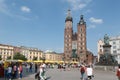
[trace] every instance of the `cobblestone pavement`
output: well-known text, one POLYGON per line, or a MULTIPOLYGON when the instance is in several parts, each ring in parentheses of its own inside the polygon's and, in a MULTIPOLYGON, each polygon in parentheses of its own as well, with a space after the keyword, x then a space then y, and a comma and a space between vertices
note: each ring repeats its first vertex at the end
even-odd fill
MULTIPOLYGON (((80 80, 80 74, 79 69, 71 69, 70 71, 66 70, 67 71, 56 69, 47 69, 46 73, 46 77, 49 78, 46 80, 80 80)), ((93 80, 117 80, 117 78, 115 74, 115 72, 110 71, 106 71, 94 70, 94 76, 93 80)), ((30 74, 26 74, 22 75, 24 76, 21 80, 35 80, 34 75, 35 77, 35 73, 28 73, 30 74)), ((0 78, 0 80, 6 80, 1 78, 0 78)), ((19 80, 21 79, 17 79, 19 80)))

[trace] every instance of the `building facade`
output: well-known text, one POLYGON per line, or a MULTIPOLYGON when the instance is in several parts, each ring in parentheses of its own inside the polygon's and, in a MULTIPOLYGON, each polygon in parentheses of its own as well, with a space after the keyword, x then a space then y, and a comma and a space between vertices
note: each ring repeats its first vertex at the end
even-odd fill
POLYGON ((37 48, 34 48, 22 46, 14 46, 2 44, 0 44, 0 54, 3 62, 4 61, 9 59, 12 60, 14 55, 14 54, 19 53, 25 56, 27 59, 27 60, 31 61, 36 60, 40 61, 38 60, 43 60, 43 59, 51 61, 62 61, 63 59, 62 60, 63 56, 62 58, 63 54, 63 53, 49 52, 46 53, 42 51, 37 48))
POLYGON ((112 53, 115 57, 115 58, 118 62, 120 65, 120 36, 116 36, 114 37, 110 37, 110 44, 112 45, 111 48, 111 55, 112 53))
POLYGON ((0 44, 0 54, 3 61, 7 60, 9 57, 9 59, 13 59, 14 51, 14 46, 8 45, 0 44))
POLYGON ((64 60, 69 61, 69 60, 73 60, 81 62, 85 62, 86 60, 87 51, 86 40, 86 22, 84 20, 83 15, 81 15, 80 20, 77 25, 77 32, 74 33, 73 30, 73 19, 71 15, 70 10, 68 10, 67 16, 65 20, 65 24, 64 35, 64 60), (76 57, 74 57, 73 59, 72 54, 76 55, 76 57))
POLYGON ((63 54, 61 53, 52 52, 48 52, 46 53, 45 54, 45 59, 49 61, 62 61, 62 58, 63 54))
POLYGON ((97 42, 97 46, 98 50, 97 48, 98 54, 98 58, 97 59, 99 60, 97 60, 99 63, 100 55, 103 54, 103 47, 104 43, 102 39, 101 39, 97 42))
POLYGON ((40 50, 36 48, 32 48, 21 46, 17 47, 19 46, 14 46, 2 44, 0 44, 0 54, 3 61, 10 59, 11 61, 13 58, 14 54, 19 53, 20 53, 26 57, 28 59, 26 60, 31 60, 31 61, 35 59, 36 57, 36 60, 39 60, 43 58, 43 53, 44 55, 43 51, 40 50))
POLYGON ((32 61, 33 60, 40 60, 43 56, 44 52, 43 54, 43 51, 39 50, 38 48, 34 48, 22 46, 18 47, 14 50, 18 50, 16 51, 18 52, 25 56, 28 60, 32 61))

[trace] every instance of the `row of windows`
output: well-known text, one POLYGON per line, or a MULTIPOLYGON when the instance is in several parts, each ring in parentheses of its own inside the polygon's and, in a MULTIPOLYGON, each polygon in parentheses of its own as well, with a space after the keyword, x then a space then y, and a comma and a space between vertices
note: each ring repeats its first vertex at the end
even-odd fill
MULTIPOLYGON (((65 44, 66 48, 67 47, 71 46, 71 44, 65 44)), ((85 43, 79 43, 78 46, 83 45, 85 45, 85 43)))
POLYGON ((65 44, 66 47, 71 46, 71 44, 65 44))
POLYGON ((82 47, 77 48, 80 50, 84 50, 86 48, 82 47))
POLYGON ((80 38, 77 40, 82 41, 86 40, 84 39, 86 38, 80 38))
POLYGON ((120 44, 120 41, 113 41, 112 44, 120 44))
POLYGON ((0 53, 6 55, 4 54, 9 55, 13 54, 14 53, 3 52, 5 53, 0 53))
POLYGON ((40 54, 42 53, 34 52, 30 52, 30 54, 40 54))
POLYGON ((14 50, 6 50, 2 49, 1 51, 0 49, 0 52, 12 52, 14 50))
POLYGON ((7 56, 2 56, 3 59, 7 59, 7 56))
POLYGON ((70 39, 71 35, 67 35, 64 37, 68 38, 69 37, 70 39))
MULTIPOLYGON (((84 34, 79 34, 78 38, 79 37, 85 37, 84 34)), ((67 35, 64 37, 69 38, 71 37, 71 35, 67 35)))
MULTIPOLYGON (((66 47, 65 53, 71 53, 71 51, 68 51, 71 49, 67 48, 66 47), (66 50, 67 50, 67 51, 66 52, 66 50)), ((85 47, 78 47, 78 50, 85 50, 85 47)))
MULTIPOLYGON (((84 38, 79 38, 78 41, 84 41, 86 39, 84 38)), ((65 39, 66 42, 71 42, 71 39, 67 39, 69 38, 65 39)))
POLYGON ((85 43, 81 42, 83 43, 79 43, 78 45, 85 45, 85 43))
POLYGON ((70 42, 72 40, 67 38, 66 41, 66 42, 70 42))
POLYGON ((81 33, 80 35, 79 33, 79 37, 81 37, 85 35, 81 33))

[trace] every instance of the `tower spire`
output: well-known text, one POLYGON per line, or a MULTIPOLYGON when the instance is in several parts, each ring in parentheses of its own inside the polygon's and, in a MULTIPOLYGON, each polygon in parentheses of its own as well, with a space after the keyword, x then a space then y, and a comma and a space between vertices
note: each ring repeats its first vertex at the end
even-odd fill
POLYGON ((71 10, 69 9, 68 8, 67 17, 71 17, 71 10))
POLYGON ((69 9, 68 9, 66 18, 65 22, 68 21, 72 21, 73 22, 71 14, 71 10, 69 9))
POLYGON ((83 15, 81 15, 80 18, 79 24, 85 24, 84 17, 83 19, 83 15))

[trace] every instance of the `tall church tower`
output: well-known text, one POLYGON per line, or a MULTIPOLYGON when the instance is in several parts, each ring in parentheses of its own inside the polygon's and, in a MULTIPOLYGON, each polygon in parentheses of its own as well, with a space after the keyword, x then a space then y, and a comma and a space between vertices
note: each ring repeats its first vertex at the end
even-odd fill
POLYGON ((66 19, 65 20, 65 24, 64 37, 64 58, 63 56, 64 60, 68 60, 66 61, 70 60, 71 55, 72 53, 71 54, 72 50, 72 40, 73 30, 73 26, 72 28, 73 24, 73 20, 71 15, 70 10, 68 10, 66 19))
POLYGON ((84 19, 82 14, 80 17, 80 20, 78 24, 77 25, 77 54, 79 58, 80 62, 86 62, 86 55, 87 51, 86 42, 86 21, 85 23, 84 19))

